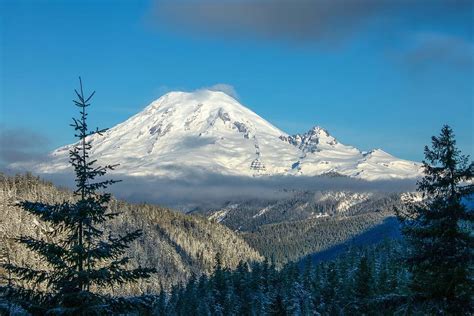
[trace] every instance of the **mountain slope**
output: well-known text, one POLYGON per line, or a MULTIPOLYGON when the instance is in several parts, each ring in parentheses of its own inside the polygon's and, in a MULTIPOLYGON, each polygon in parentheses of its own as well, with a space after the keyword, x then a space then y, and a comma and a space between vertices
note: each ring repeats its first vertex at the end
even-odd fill
POLYGON ((279 199, 273 200, 263 198, 251 200, 230 202, 221 207, 212 209, 196 209, 192 211, 206 216, 211 220, 225 225, 241 234, 247 242, 267 258, 273 258, 277 264, 281 264, 300 259, 305 256, 324 251, 347 243, 351 243, 353 238, 359 238, 361 234, 366 234, 364 240, 369 242, 380 241, 385 237, 392 237, 394 231, 399 228, 393 212, 395 208, 400 209, 404 208, 403 195, 396 193, 373 192, 325 191, 289 191, 279 199), (372 240, 366 240, 370 235, 372 240))
POLYGON ((252 231, 242 232, 244 239, 253 247, 258 250, 267 258, 273 258, 278 265, 285 264, 292 261, 297 261, 309 255, 313 256, 344 244, 349 245, 356 239, 367 238, 368 237, 363 235, 370 231, 378 231, 375 236, 371 236, 370 240, 366 240, 359 242, 362 244, 381 242, 386 238, 393 238, 394 233, 398 231, 398 224, 396 219, 391 212, 370 212, 347 217, 336 216, 332 217, 312 218, 304 220, 283 222, 274 224, 263 225, 252 231), (382 226, 382 231, 379 231, 382 226))
POLYGON ((299 191, 295 190, 284 195, 277 199, 267 199, 263 198, 228 202, 217 208, 195 208, 191 213, 204 215, 211 220, 225 225, 235 231, 252 231, 264 225, 277 224, 287 222, 305 221, 316 219, 325 219, 335 217, 347 218, 366 213, 385 213, 393 215, 393 209, 403 207, 401 195, 396 193, 382 192, 320 191, 313 191, 309 190, 299 191))
MULTIPOLYGON (((420 165, 416 163, 398 159, 380 150, 364 153, 353 147, 341 144, 324 129, 316 127, 304 134, 291 136, 278 129, 225 93, 205 90, 201 90, 192 93, 180 92, 171 92, 154 101, 142 111, 107 131, 103 136, 95 135, 90 138, 92 145, 92 156, 98 158, 101 163, 120 164, 120 172, 128 175, 139 176, 165 176, 173 178, 181 177, 192 171, 241 176, 272 175, 298 175, 311 176, 329 173, 334 173, 371 180, 397 178, 411 178, 419 175, 420 165)), ((67 145, 54 151, 50 156, 50 162, 35 167, 35 171, 45 173, 56 173, 68 169, 68 151, 72 145, 67 145)))
MULTIPOLYGON (((142 266, 154 267, 158 272, 148 281, 141 281, 137 284, 128 284, 112 290, 116 294, 134 294, 146 292, 156 292, 161 284, 166 287, 184 282, 192 275, 212 272, 215 264, 215 255, 221 253, 223 266, 235 268, 240 261, 259 261, 263 258, 238 235, 223 225, 213 223, 200 216, 185 215, 165 208, 143 204, 139 205, 113 200, 109 208, 114 212, 121 212, 120 216, 110 221, 105 229, 118 234, 137 229, 143 229, 143 236, 131 244, 128 255, 132 257, 131 261, 142 266)), ((12 240, 24 234, 48 239, 52 236, 45 233, 51 229, 47 225, 14 205, 15 201, 27 200, 54 203, 72 199, 71 191, 56 188, 50 183, 41 181, 29 175, 11 177, 0 174, 0 263, 5 257, 15 263, 27 262, 41 268, 47 268, 43 260, 12 240)), ((7 275, 0 268, 0 285, 5 283, 7 275)))

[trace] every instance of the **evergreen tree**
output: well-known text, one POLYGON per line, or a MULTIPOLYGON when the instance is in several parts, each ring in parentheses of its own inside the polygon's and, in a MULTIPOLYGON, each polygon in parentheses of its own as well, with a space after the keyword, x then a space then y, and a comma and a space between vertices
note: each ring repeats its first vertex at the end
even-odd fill
POLYGON ((275 297, 275 298, 270 306, 270 308, 269 315, 280 316, 285 316, 288 314, 287 313, 283 299, 281 295, 279 294, 278 293, 275 297))
POLYGON ((116 167, 111 165, 97 166, 95 160, 90 159, 91 138, 99 136, 106 130, 90 131, 87 124, 87 110, 94 93, 85 98, 81 80, 79 91, 75 90, 77 98, 73 103, 80 108, 80 118, 73 118, 73 125, 78 141, 70 151, 70 161, 74 169, 76 186, 75 194, 77 199, 75 202, 64 202, 56 204, 46 204, 39 202, 22 201, 18 204, 22 209, 46 222, 55 229, 44 239, 22 236, 16 240, 42 257, 48 265, 48 269, 38 269, 28 266, 19 266, 12 264, 4 264, 3 267, 18 277, 20 281, 25 281, 35 286, 43 286, 45 292, 40 292, 18 287, 12 297, 36 313, 79 315, 94 315, 109 314, 132 306, 124 299, 115 299, 99 293, 100 288, 108 287, 149 277, 154 269, 143 268, 127 269, 130 259, 124 255, 129 243, 140 237, 141 231, 137 230, 119 237, 105 236, 102 228, 106 221, 119 214, 108 212, 108 204, 111 199, 111 195, 102 191, 117 181, 113 180, 98 181, 97 179, 116 167))
POLYGON ((310 315, 314 308, 311 297, 311 293, 305 289, 303 285, 299 280, 295 280, 290 288, 287 289, 288 293, 287 303, 286 305, 286 309, 289 315, 310 315))
POLYGON ((212 295, 210 287, 208 278, 204 273, 199 279, 198 285, 197 288, 197 293, 199 293, 199 304, 197 310, 197 315, 210 315, 211 313, 210 309, 210 305, 212 301, 212 295))
POLYGON ((473 187, 472 183, 474 168, 474 164, 457 149, 453 131, 449 126, 444 126, 439 136, 432 136, 432 147, 425 146, 425 160, 423 164, 425 176, 418 184, 418 190, 423 193, 423 203, 413 203, 408 210, 398 213, 404 224, 403 232, 411 247, 407 259, 411 276, 409 287, 414 308, 421 308, 432 313, 465 314, 474 312, 471 297, 473 292, 472 275, 469 270, 472 265, 472 252, 473 238, 472 234, 473 210, 466 207, 464 203, 473 193, 473 187))
POLYGON ((354 293, 356 301, 355 304, 359 309, 359 313, 366 314, 369 312, 369 301, 372 294, 373 280, 367 256, 364 255, 361 259, 355 276, 355 280, 354 293))
POLYGON ((322 284, 321 275, 320 269, 321 271, 321 265, 319 264, 315 266, 313 271, 312 274, 310 289, 311 289, 311 295, 313 302, 312 301, 313 306, 318 307, 318 309, 322 302, 321 297, 321 288, 322 284))
POLYGON ((183 295, 184 295, 183 306, 181 310, 181 314, 186 315, 190 315, 195 311, 197 310, 199 302, 198 300, 199 296, 199 294, 197 291, 197 284, 195 275, 192 275, 186 286, 186 288, 183 295))
POLYGON ((171 315, 177 315, 177 311, 180 306, 178 306, 178 305, 180 301, 180 287, 176 286, 173 286, 171 290, 169 299, 166 305, 166 310, 165 315, 173 316, 171 315))
POLYGON ((215 300, 215 304, 216 312, 220 314, 220 313, 224 313, 224 307, 226 298, 227 286, 228 286, 226 276, 226 272, 222 266, 222 258, 220 253, 217 253, 215 259, 215 264, 213 278, 212 277, 213 295, 215 300))
POLYGON ((241 261, 237 267, 233 277, 233 282, 235 289, 236 294, 239 298, 238 306, 239 305, 238 315, 252 315, 252 297, 250 291, 249 271, 247 263, 241 261))
POLYGON ((322 308, 330 313, 336 312, 337 308, 336 306, 338 302, 338 297, 337 297, 339 285, 338 277, 339 279, 337 267, 335 262, 330 262, 325 269, 325 275, 324 284, 321 292, 322 294, 322 308))
POLYGON ((156 300, 153 307, 153 315, 158 316, 165 316, 166 314, 166 292, 164 291, 162 286, 161 285, 161 289, 157 299, 156 300))
POLYGON ((389 278, 386 264, 385 262, 381 264, 379 268, 378 277, 376 281, 377 287, 377 293, 381 295, 385 295, 385 294, 389 293, 389 278))

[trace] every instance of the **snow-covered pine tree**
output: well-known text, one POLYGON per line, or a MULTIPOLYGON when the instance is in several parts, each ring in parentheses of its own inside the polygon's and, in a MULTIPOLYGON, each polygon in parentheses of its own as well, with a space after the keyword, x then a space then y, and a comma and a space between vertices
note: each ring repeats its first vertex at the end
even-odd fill
POLYGON ((117 181, 113 180, 98 181, 97 179, 116 167, 111 165, 97 166, 96 161, 90 158, 91 143, 90 136, 97 134, 101 135, 105 130, 90 131, 87 124, 87 109, 94 94, 84 97, 81 78, 79 91, 75 90, 77 97, 74 103, 80 110, 80 118, 73 118, 73 125, 78 142, 70 151, 70 161, 74 169, 76 186, 75 194, 78 199, 74 202, 64 202, 56 204, 46 204, 39 202, 22 201, 18 204, 22 209, 49 224, 54 230, 44 239, 25 236, 20 237, 16 240, 43 258, 48 265, 48 269, 39 269, 29 266, 20 266, 12 264, 4 264, 3 267, 17 276, 19 280, 28 283, 33 288, 43 285, 46 291, 40 292, 25 288, 18 287, 11 293, 10 298, 14 299, 37 314, 98 315, 109 314, 132 306, 128 303, 136 300, 118 299, 99 293, 100 288, 117 285, 149 277, 155 270, 151 268, 140 268, 131 269, 127 267, 131 258, 124 256, 129 243, 140 237, 142 231, 138 230, 116 237, 104 235, 103 224, 119 214, 108 212, 108 204, 111 199, 111 195, 102 191, 117 181))
POLYGON ((398 214, 404 224, 403 233, 410 245, 407 261, 411 275, 411 279, 409 284, 413 306, 435 314, 439 313, 456 315, 467 314, 474 312, 471 298, 473 292, 472 255, 473 235, 472 237, 473 210, 466 207, 465 200, 472 197, 474 187, 472 183, 474 168, 474 164, 457 149, 454 134, 451 128, 446 125, 442 129, 440 135, 432 137, 432 147, 425 146, 425 160, 423 164, 425 176, 418 184, 418 190, 423 193, 424 200, 420 203, 413 203, 410 209, 398 214))

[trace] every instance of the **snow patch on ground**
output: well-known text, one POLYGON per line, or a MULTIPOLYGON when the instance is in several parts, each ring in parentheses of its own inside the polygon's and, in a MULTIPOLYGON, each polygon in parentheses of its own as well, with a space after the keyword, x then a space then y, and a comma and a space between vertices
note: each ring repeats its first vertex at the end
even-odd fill
POLYGON ((341 212, 346 211, 352 207, 358 204, 368 200, 372 195, 372 193, 357 193, 340 191, 338 192, 334 192, 330 191, 332 192, 327 192, 319 193, 315 195, 315 199, 320 202, 329 201, 336 201, 337 205, 336 209, 341 212))
POLYGON ((271 206, 268 206, 262 209, 256 214, 252 216, 252 218, 256 218, 261 216, 265 214, 267 212, 272 209, 273 206, 269 205, 271 206))
POLYGON ((327 217, 330 215, 326 213, 323 213, 319 212, 321 213, 316 213, 315 215, 314 212, 311 216, 311 218, 320 218, 327 217))
POLYGON ((225 218, 229 211, 230 210, 225 209, 223 210, 217 211, 212 214, 209 218, 210 221, 214 221, 218 223, 221 223, 225 218))
POLYGON ((421 192, 408 192, 406 193, 402 193, 400 197, 402 202, 405 203, 415 203, 423 201, 423 193, 421 192))

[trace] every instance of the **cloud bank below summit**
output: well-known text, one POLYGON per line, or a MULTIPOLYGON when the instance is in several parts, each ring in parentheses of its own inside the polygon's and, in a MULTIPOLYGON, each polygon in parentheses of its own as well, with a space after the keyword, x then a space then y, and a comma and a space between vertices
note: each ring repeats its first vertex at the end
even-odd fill
MULTIPOLYGON (((416 184, 414 179, 400 180, 386 180, 368 181, 344 177, 331 177, 327 176, 305 177, 276 176, 261 178, 257 177, 253 178, 215 174, 195 171, 189 171, 186 176, 178 179, 173 179, 162 177, 137 177, 109 174, 106 178, 123 180, 108 189, 118 198, 137 203, 143 202, 157 204, 187 210, 197 206, 205 206, 209 207, 220 206, 224 203, 254 200, 278 200, 290 197, 293 191, 307 191, 312 192, 329 191, 369 192, 392 193, 411 192, 416 190, 416 184)), ((69 173, 56 174, 42 174, 41 177, 63 187, 74 188, 73 175, 69 173)))
POLYGON ((44 148, 48 146, 50 141, 47 137, 39 132, 31 130, 27 128, 10 128, 0 127, 0 167, 3 168, 12 163, 28 163, 44 161, 46 159, 47 155, 44 148))

